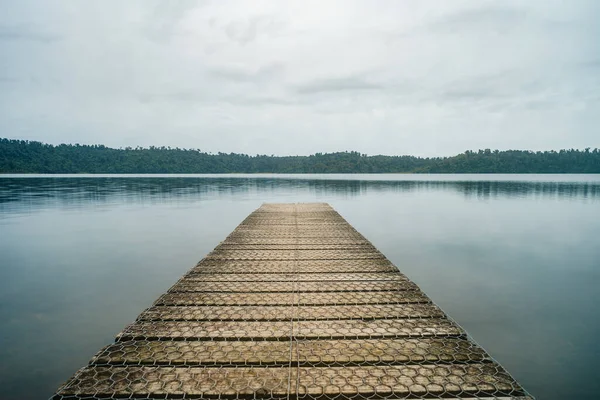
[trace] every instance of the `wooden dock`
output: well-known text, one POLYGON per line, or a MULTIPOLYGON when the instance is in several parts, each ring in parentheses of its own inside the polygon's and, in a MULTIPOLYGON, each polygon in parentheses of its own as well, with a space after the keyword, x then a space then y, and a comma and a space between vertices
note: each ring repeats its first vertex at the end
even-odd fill
POLYGON ((114 342, 101 350, 57 391, 52 399, 98 399, 103 398, 154 399, 176 398, 281 399, 365 399, 438 398, 532 399, 516 381, 437 307, 379 251, 327 204, 265 204, 245 219, 222 243, 119 334, 114 342))

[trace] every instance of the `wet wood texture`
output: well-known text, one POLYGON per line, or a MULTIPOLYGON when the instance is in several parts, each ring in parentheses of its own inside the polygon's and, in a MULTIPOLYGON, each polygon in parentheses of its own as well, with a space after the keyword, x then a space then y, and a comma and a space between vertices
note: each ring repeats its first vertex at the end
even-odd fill
POLYGON ((456 324, 364 237, 326 203, 309 204, 265 204, 249 216, 218 246, 118 335, 114 343, 102 349, 82 368, 57 390, 54 399, 97 399, 114 398, 147 399, 183 398, 204 399, 376 399, 433 398, 532 399, 521 386, 456 324))

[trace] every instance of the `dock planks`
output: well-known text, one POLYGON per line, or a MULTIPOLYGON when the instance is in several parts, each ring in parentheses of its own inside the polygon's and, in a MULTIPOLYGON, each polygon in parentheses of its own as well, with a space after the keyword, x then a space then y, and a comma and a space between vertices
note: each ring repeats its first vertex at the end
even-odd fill
POLYGON ((225 240, 119 334, 114 342, 101 350, 81 369, 56 391, 53 399, 96 399, 113 398, 146 399, 184 398, 271 399, 371 399, 432 398, 532 399, 515 380, 451 320, 412 282, 397 270, 389 260, 327 204, 265 204, 245 219, 225 240))

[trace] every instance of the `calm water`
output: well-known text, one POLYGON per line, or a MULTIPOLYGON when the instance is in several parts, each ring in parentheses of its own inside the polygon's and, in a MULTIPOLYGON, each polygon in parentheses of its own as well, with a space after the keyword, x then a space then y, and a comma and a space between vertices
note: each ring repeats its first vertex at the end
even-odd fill
POLYGON ((539 399, 597 399, 600 392, 600 312, 600 175, 491 176, 379 175, 337 175, 259 176, 131 177, 0 177, 0 398, 7 399, 48 398, 56 388, 126 325, 226 236, 245 216, 265 202, 328 202, 393 261, 539 399))

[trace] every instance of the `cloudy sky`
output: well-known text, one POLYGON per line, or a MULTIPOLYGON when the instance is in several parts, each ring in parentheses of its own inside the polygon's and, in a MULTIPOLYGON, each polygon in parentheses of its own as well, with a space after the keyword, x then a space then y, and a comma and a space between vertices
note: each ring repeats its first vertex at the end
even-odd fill
POLYGON ((357 1, 224 1, 48 1, 0 0, 0 137, 29 139, 52 143, 99 143, 114 147, 158 145, 255 154, 305 154, 349 150, 372 154, 452 155, 468 149, 547 149, 600 147, 600 1, 503 0, 357 1))

